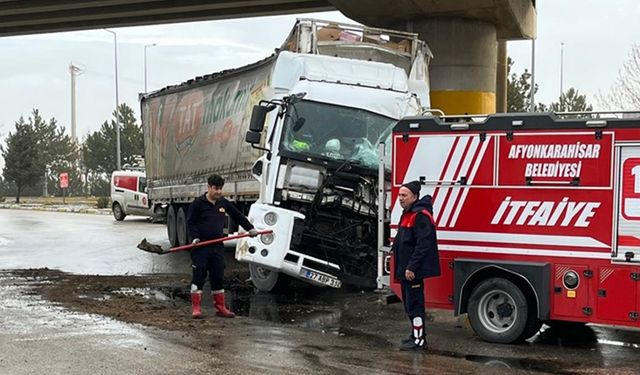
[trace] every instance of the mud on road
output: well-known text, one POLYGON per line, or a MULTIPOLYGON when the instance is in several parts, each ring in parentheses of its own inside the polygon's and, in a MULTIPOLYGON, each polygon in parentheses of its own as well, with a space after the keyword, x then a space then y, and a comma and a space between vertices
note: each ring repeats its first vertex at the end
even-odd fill
MULTIPOLYGON (((31 292, 73 311, 106 316, 128 323, 139 324, 166 330, 193 333, 222 325, 247 324, 247 319, 221 319, 215 316, 209 288, 205 286, 203 301, 204 319, 192 319, 190 313, 190 275, 172 274, 154 274, 139 276, 96 276, 70 274, 45 268, 10 271, 13 275, 30 281, 31 292)), ((380 296, 355 292, 337 293, 333 290, 310 288, 302 284, 293 284, 291 290, 284 294, 272 295, 255 291, 249 280, 248 272, 236 269, 225 273, 226 302, 238 316, 279 325, 332 329, 333 324, 343 319, 344 304, 355 305, 366 303, 379 304, 380 296)))
POLYGON ((49 269, 9 270, 10 274, 30 286, 27 293, 39 295, 51 303, 76 312, 101 315, 121 321, 178 333, 179 344, 188 346, 216 358, 216 371, 226 368, 230 373, 305 374, 354 374, 375 373, 416 374, 423 373, 456 374, 495 373, 491 369, 455 355, 404 353, 397 350, 398 341, 408 333, 408 323, 405 319, 400 304, 383 305, 381 295, 370 292, 329 290, 293 285, 289 293, 274 296, 255 292, 247 280, 249 276, 244 270, 228 270, 225 276, 228 303, 239 316, 235 319, 216 318, 210 298, 203 298, 204 319, 193 320, 190 315, 189 275, 161 274, 137 276, 93 276, 69 274, 49 269))
MULTIPOLYGON (((287 293, 276 295, 257 293, 248 281, 249 274, 242 267, 227 269, 225 280, 228 304, 239 316, 235 319, 216 318, 208 292, 203 299, 204 319, 193 320, 190 315, 189 275, 175 274, 159 274, 136 276, 93 276, 69 274, 49 269, 8 270, 13 277, 30 286, 26 292, 40 296, 51 303, 76 312, 106 316, 116 320, 170 332, 172 343, 195 349, 212 360, 212 367, 201 373, 250 374, 424 374, 511 374, 515 373, 594 374, 603 373, 603 359, 587 359, 584 351, 554 347, 494 345, 481 342, 462 321, 452 317, 448 311, 429 312, 427 328, 431 348, 424 353, 398 352, 398 342, 408 334, 409 325, 400 304, 387 305, 382 302, 385 296, 374 292, 312 288, 294 283, 287 293)), ((617 369, 607 368, 606 373, 625 374, 635 372, 624 366, 617 369)))

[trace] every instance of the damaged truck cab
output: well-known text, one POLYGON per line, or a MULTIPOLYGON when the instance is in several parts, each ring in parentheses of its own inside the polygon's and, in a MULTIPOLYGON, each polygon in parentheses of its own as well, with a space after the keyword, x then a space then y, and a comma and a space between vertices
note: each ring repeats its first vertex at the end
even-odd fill
MULTIPOLYGON (((236 251, 236 259, 250 263, 251 278, 257 289, 270 291, 292 277, 317 285, 338 288, 344 283, 372 288, 376 286, 377 262, 377 202, 378 144, 390 141, 391 130, 396 119, 422 111, 420 99, 428 100, 427 85, 411 85, 407 76, 412 67, 426 70, 427 48, 413 36, 416 50, 411 59, 407 59, 409 72, 391 64, 319 55, 281 53, 274 72, 274 89, 282 94, 255 107, 246 141, 266 152, 253 166, 253 174, 261 183, 260 199, 250 207, 249 218, 258 229, 272 229, 274 233, 239 241, 236 251)), ((380 49, 379 45, 371 44, 369 48, 380 49)), ((392 52, 392 56, 409 54, 392 52)))
MULTIPOLYGON (((377 177, 379 162, 377 150, 380 142, 389 142, 393 125, 402 117, 420 115, 429 101, 427 65, 431 55, 425 43, 418 40, 415 34, 303 19, 297 22, 287 40, 275 54, 254 64, 201 77, 143 95, 141 99, 145 144, 145 160, 151 201, 167 208, 167 230, 172 246, 189 243, 186 221, 187 206, 206 191, 206 177, 213 172, 226 178, 224 193, 259 229, 272 229, 272 234, 238 240, 235 259, 249 263, 252 281, 259 290, 269 291, 293 277, 320 286, 339 287, 345 283, 375 287, 377 270, 377 177)), ((237 230, 237 224, 230 221, 227 226, 229 234, 237 230)))
MULTIPOLYGON (((400 111, 417 110, 415 99, 396 88, 385 90, 363 86, 365 77, 360 77, 358 88, 346 84, 322 82, 319 86, 309 82, 300 81, 304 95, 286 97, 282 101, 266 103, 254 112, 253 124, 260 124, 266 111, 275 104, 273 124, 266 133, 268 152, 254 165, 253 172, 262 183, 261 199, 251 206, 249 217, 258 229, 273 229, 273 233, 241 242, 235 252, 238 260, 251 262, 252 280, 259 289, 270 290, 277 283, 278 272, 307 280, 312 283, 339 288, 343 281, 352 284, 375 287, 376 267, 376 246, 377 182, 378 158, 376 145, 389 136, 389 130, 399 113, 381 111, 385 103, 394 102, 400 111)), ((256 125, 247 135, 249 143, 260 140, 261 128, 256 125)))

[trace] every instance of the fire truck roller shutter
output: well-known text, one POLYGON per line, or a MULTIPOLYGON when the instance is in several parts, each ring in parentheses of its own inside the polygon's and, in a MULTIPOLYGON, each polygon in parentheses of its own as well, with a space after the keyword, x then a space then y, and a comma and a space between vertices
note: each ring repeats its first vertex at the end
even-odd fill
POLYGON ((506 343, 521 341, 533 336, 539 329, 543 320, 549 319, 550 307, 550 264, 544 263, 501 261, 489 261, 466 259, 455 259, 454 264, 454 303, 456 316, 467 312, 473 329, 480 337, 489 342, 506 343))

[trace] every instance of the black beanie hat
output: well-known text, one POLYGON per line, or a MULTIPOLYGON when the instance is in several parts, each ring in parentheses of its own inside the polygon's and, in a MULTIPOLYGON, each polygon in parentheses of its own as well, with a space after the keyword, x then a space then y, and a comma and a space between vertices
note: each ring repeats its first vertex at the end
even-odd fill
POLYGON ((405 187, 411 191, 414 195, 419 196, 421 188, 421 184, 419 181, 415 180, 403 184, 402 186, 405 187))

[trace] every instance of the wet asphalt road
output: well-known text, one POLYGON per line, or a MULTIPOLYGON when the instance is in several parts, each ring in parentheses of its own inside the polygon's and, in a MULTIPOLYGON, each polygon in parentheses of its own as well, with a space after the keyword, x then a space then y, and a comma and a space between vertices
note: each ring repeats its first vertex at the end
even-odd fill
MULTIPOLYGON (((399 304, 382 307, 383 314, 373 318, 363 311, 361 321, 345 322, 346 311, 355 307, 349 305, 348 294, 327 292, 320 293, 304 311, 283 313, 280 307, 288 302, 280 296, 256 295, 245 298, 243 312, 248 322, 258 322, 257 327, 245 327, 238 318, 234 324, 243 334, 226 336, 225 349, 210 355, 189 344, 188 337, 143 326, 127 324, 103 317, 66 311, 28 292, 28 288, 5 272, 0 272, 0 374, 50 373, 55 374, 138 374, 239 373, 485 373, 640 374, 640 332, 593 326, 564 329, 548 328, 523 345, 494 345, 483 342, 473 335, 464 319, 454 319, 448 311, 432 311, 428 330, 431 350, 428 355, 398 353, 394 348, 396 341, 403 336, 407 326, 399 304), (370 319, 386 319, 381 323, 370 319)), ((143 236, 153 242, 163 241, 165 234, 164 226, 128 218, 121 223, 108 216, 12 210, 0 210, 0 270, 49 267, 72 273, 113 275, 185 272, 188 268, 188 253, 160 256, 136 250, 135 246, 143 236)))
POLYGON ((162 257, 137 250, 135 247, 143 237, 154 243, 166 242, 166 230, 163 225, 150 223, 144 218, 127 217, 125 221, 117 222, 111 216, 37 211, 2 209, 0 213, 0 269, 40 268, 45 267, 58 269, 67 272, 82 274, 121 275, 133 274, 182 272, 189 267, 188 253, 184 253, 169 257, 162 257))
POLYGON ((125 324, 105 317, 71 312, 42 300, 39 296, 30 295, 17 284, 15 280, 5 274, 0 274, 0 374, 12 375, 27 374, 172 374, 204 373, 198 369, 208 368, 213 359, 202 355, 199 351, 172 342, 169 334, 144 327, 125 324))

